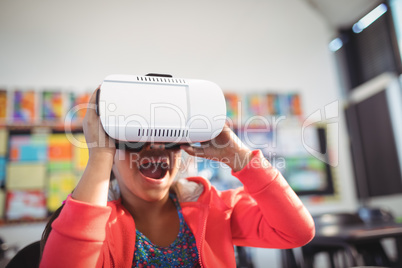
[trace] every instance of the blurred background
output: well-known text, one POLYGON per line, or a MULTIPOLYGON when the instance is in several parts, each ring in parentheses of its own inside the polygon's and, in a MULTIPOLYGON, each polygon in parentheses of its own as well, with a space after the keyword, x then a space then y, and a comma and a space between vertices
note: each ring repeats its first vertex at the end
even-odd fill
MULTIPOLYGON (((74 106, 86 103, 93 90, 110 74, 131 74, 164 73, 179 78, 205 79, 217 83, 224 91, 227 103, 228 120, 241 139, 250 147, 263 150, 266 157, 282 172, 308 209, 313 215, 351 213, 367 208, 390 212, 395 223, 402 222, 402 136, 401 49, 402 1, 350 0, 335 1, 325 0, 174 1, 98 1, 2 0, 0 4, 0 233, 3 251, 0 255, 4 264, 21 248, 40 239, 47 218, 61 203, 79 179, 86 165, 87 150, 72 146, 66 137, 64 121, 67 117, 72 123, 72 132, 75 138, 83 141, 81 122, 85 109, 71 115, 67 112, 74 106)), ((223 190, 239 186, 226 167, 218 167, 198 158, 182 175, 200 175, 208 177, 216 187, 223 190)), ((244 253, 249 263, 240 267, 285 267, 282 250, 247 248, 244 253)), ((398 259, 398 254, 392 241, 384 241, 384 247, 391 258, 398 259)), ((313 263, 318 267, 330 267, 330 261, 324 256, 318 256, 313 263)), ((303 260, 296 259, 295 268, 303 264, 303 260)))

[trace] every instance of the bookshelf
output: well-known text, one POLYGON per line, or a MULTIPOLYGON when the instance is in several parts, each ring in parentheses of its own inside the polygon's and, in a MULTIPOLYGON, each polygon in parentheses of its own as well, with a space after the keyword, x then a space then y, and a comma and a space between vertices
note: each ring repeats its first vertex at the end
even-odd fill
POLYGON ((74 106, 84 104, 89 100, 90 94, 85 92, 80 94, 69 92, 21 90, 0 90, 0 218, 0 224, 13 224, 21 222, 30 222, 43 221, 55 210, 59 207, 61 203, 73 189, 78 181, 85 167, 88 156, 87 149, 74 147, 67 138, 65 134, 65 120, 69 119, 71 123, 70 127, 73 137, 81 141, 85 141, 82 131, 82 120, 86 110, 81 110, 74 114, 70 112, 74 106))
MULTIPOLYGON (((44 220, 56 209, 73 189, 84 171, 88 158, 88 149, 74 146, 65 134, 70 132, 77 141, 86 144, 82 131, 82 120, 85 114, 85 109, 80 109, 75 115, 70 112, 78 105, 84 105, 89 99, 90 93, 75 94, 67 92, 0 90, 0 153, 0 224, 12 224, 20 222, 32 222, 44 220), (68 129, 65 124, 66 120, 72 123, 68 129)), ((301 127, 304 119, 300 96, 297 92, 277 93, 268 90, 261 93, 252 93, 240 94, 224 90, 227 108, 227 121, 245 145, 253 149, 261 149, 267 159, 284 174, 292 188, 300 195, 319 196, 333 196, 335 192, 333 181, 328 165, 311 156, 300 141, 305 138, 311 146, 320 149, 319 127, 313 126, 302 138, 301 127)), ((187 163, 186 170, 180 175, 185 176, 200 175, 206 177, 220 190, 230 189, 241 185, 239 181, 231 175, 230 169, 226 165, 198 158, 191 159, 193 166, 187 163)))

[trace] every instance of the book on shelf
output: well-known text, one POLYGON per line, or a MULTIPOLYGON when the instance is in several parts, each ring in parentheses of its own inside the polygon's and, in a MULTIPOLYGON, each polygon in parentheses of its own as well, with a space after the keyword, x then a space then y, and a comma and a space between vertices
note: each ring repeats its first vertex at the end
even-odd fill
POLYGON ((74 93, 72 92, 68 94, 69 104, 66 115, 65 120, 66 121, 77 122, 81 122, 83 119, 85 115, 87 107, 88 104, 91 96, 91 94, 87 93, 74 93))
POLYGON ((7 93, 8 94, 6 90, 0 89, 0 122, 6 122, 8 114, 8 103, 7 99, 8 97, 7 93))
POLYGON ((239 110, 239 107, 241 107, 241 97, 239 94, 235 93, 225 92, 224 95, 226 102, 226 106, 227 116, 228 120, 231 120, 234 125, 237 125, 243 123, 238 121, 239 116, 241 116, 241 110, 239 110))
POLYGON ((68 172, 73 171, 74 169, 73 162, 71 161, 51 161, 47 163, 47 169, 49 173, 68 172))
POLYGON ((33 90, 24 91, 20 90, 17 90, 13 92, 12 118, 12 122, 23 123, 32 123, 38 120, 38 116, 37 111, 38 107, 37 102, 37 93, 33 90))
POLYGON ((6 194, 4 190, 0 189, 0 219, 3 219, 4 217, 4 213, 6 205, 6 194))
POLYGON ((34 163, 12 162, 8 162, 6 172, 6 190, 35 189, 44 189, 46 184, 46 163, 34 163))
POLYGON ((73 123, 81 122, 85 115, 87 105, 89 101, 91 94, 87 92, 69 92, 45 90, 41 91, 33 90, 22 90, 18 89, 14 90, 10 90, 0 89, 0 123, 6 125, 8 124, 20 126, 18 125, 45 124, 62 124, 68 119, 73 123), (76 106, 76 110, 72 109, 76 106), (68 112, 74 110, 72 113, 68 112))
POLYGON ((7 191, 6 198, 6 207, 5 216, 8 221, 22 220, 43 219, 47 216, 46 199, 44 191, 40 190, 11 190, 7 191))
POLYGON ((7 152, 8 140, 8 130, 6 128, 2 127, 0 127, 0 156, 6 156, 7 152))
POLYGON ((303 112, 302 111, 301 102, 301 98, 299 94, 295 93, 290 95, 290 100, 291 114, 294 115, 298 116, 302 116, 303 112))
POLYGON ((86 167, 89 158, 89 154, 87 146, 85 141, 85 137, 84 134, 77 134, 73 136, 75 137, 75 139, 80 143, 77 145, 73 145, 73 156, 75 168, 78 171, 84 171, 86 167))
POLYGON ((6 166, 6 158, 4 156, 0 156, 0 187, 3 187, 5 183, 6 166))
POLYGON ((48 140, 48 160, 51 161, 71 161, 72 159, 72 145, 68 139, 65 134, 50 134, 48 140))
POLYGON ((251 117, 249 116, 257 115, 264 116, 268 114, 268 112, 266 102, 266 98, 264 98, 264 94, 247 94, 245 97, 245 102, 244 107, 245 105, 246 116, 251 117))
POLYGON ((266 95, 266 100, 268 112, 269 115, 281 115, 283 110, 281 106, 280 99, 280 95, 278 94, 272 94, 271 93, 266 95))
POLYGON ((24 162, 28 161, 37 162, 43 162, 47 160, 47 143, 48 135, 44 134, 34 134, 30 135, 10 135, 10 148, 9 161, 19 161, 24 162))
POLYGON ((50 161, 47 165, 48 174, 47 197, 47 206, 49 211, 53 212, 61 205, 63 200, 70 194, 78 182, 79 177, 75 170, 73 161, 50 161))
POLYGON ((75 187, 78 182, 79 178, 76 174, 72 172, 64 171, 65 172, 59 171, 61 172, 54 172, 49 175, 49 181, 47 195, 48 193, 47 200, 47 207, 49 211, 53 212, 59 208, 63 202, 72 191, 75 187))
POLYGON ((42 117, 41 119, 45 121, 60 121, 62 120, 65 113, 65 103, 66 101, 64 97, 62 92, 44 91, 42 94, 41 102, 42 117))

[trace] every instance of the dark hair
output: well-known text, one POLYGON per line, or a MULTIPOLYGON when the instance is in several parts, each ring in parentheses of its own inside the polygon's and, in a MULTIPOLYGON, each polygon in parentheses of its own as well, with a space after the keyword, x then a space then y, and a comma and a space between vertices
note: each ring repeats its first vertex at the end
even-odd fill
POLYGON ((51 224, 52 226, 53 221, 58 217, 64 206, 64 204, 63 204, 51 215, 48 221, 42 234, 42 236, 40 242, 40 259, 41 259, 44 249, 46 242, 52 229, 51 224))
MULTIPOLYGON (((61 212, 64 206, 64 204, 62 204, 56 211, 55 210, 51 216, 50 216, 48 221, 42 234, 42 236, 40 242, 40 258, 41 260, 42 256, 44 249, 46 243, 51 231, 52 231, 52 223, 57 219, 61 212)), ((115 179, 115 177, 112 170, 111 170, 110 179, 111 180, 115 179)))

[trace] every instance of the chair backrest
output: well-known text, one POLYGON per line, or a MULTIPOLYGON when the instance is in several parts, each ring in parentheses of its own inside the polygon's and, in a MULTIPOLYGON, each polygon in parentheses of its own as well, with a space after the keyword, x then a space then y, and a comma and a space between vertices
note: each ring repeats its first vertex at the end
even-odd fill
POLYGON ((0 260, 4 259, 6 251, 8 250, 6 248, 8 247, 6 246, 4 241, 1 237, 0 240, 0 260))
POLYGON ((31 268, 37 268, 39 267, 40 257, 40 241, 37 241, 31 244, 30 244, 19 251, 10 261, 7 265, 6 268, 18 268, 22 267, 31 268))

